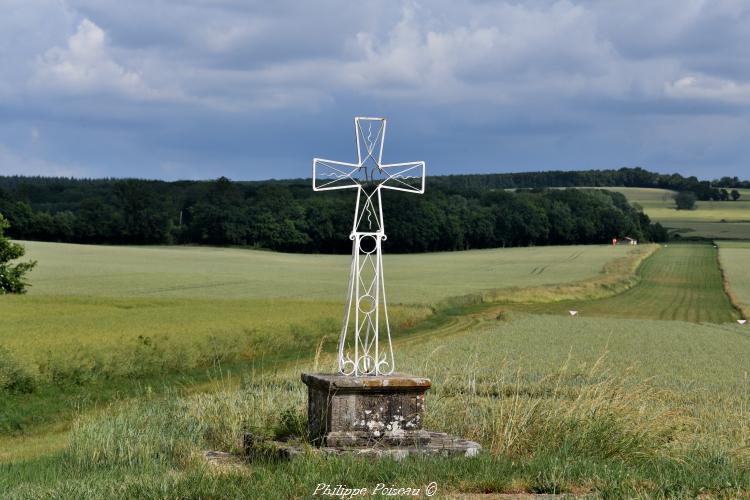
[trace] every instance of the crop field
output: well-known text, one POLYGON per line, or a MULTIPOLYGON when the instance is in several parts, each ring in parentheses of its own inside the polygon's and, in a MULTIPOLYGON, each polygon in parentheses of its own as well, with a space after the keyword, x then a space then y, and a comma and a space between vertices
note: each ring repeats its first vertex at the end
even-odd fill
POLYGON ((580 316, 610 316, 626 318, 645 318, 718 323, 735 321, 740 316, 722 289, 722 278, 718 260, 718 251, 712 244, 669 244, 643 263, 639 271, 641 278, 639 285, 612 297, 591 301, 563 301, 552 304, 532 305, 527 310, 537 312, 568 314, 568 310, 578 310, 580 316))
MULTIPOLYGON (((37 242, 23 242, 27 249, 27 257, 40 261, 34 272, 30 296, 86 296, 135 298, 266 299, 306 299, 343 301, 351 256, 287 254, 252 250, 196 247, 125 247, 77 245, 37 242)), ((544 285, 584 279, 597 275, 608 261, 625 255, 629 249, 604 245, 497 249, 409 255, 384 255, 385 277, 390 303, 431 304, 450 297, 507 287, 544 285)))
POLYGON ((747 317, 750 310, 750 242, 735 242, 729 241, 719 243, 720 251, 720 255, 722 266, 726 274, 731 292, 744 310, 747 317))
POLYGON ((738 189, 741 195, 738 201, 697 201, 695 210, 676 210, 673 198, 676 193, 670 190, 651 188, 608 187, 604 189, 624 194, 631 203, 637 203, 643 207, 645 213, 652 219, 661 223, 673 233, 685 237, 728 239, 750 239, 750 190, 744 189, 738 189))
POLYGON ((663 224, 669 231, 671 235, 678 235, 685 238, 698 238, 722 240, 750 240, 750 222, 707 222, 695 220, 676 220, 666 221, 663 224))
MULTIPOLYGON (((97 341, 106 346, 93 366, 106 366, 106 353, 123 345, 123 358, 173 369, 185 355, 196 367, 207 361, 199 356, 210 352, 233 373, 215 372, 202 380, 160 378, 165 390, 146 373, 131 372, 140 388, 115 397, 84 405, 61 424, 33 423, 18 430, 0 428, 0 496, 6 498, 161 497, 308 497, 321 481, 360 487, 380 483, 419 487, 435 480, 441 495, 456 493, 569 493, 611 497, 735 497, 750 493, 750 329, 733 321, 739 315, 724 292, 717 250, 710 244, 668 244, 641 262, 636 286, 608 298, 565 300, 570 290, 561 284, 600 279, 604 268, 627 274, 632 267, 611 264, 644 247, 560 247, 386 257, 388 288, 400 292, 398 322, 405 324, 395 340, 397 369, 427 376, 434 382, 427 398, 427 427, 480 441, 485 451, 476 459, 408 459, 401 462, 305 457, 289 462, 263 461, 211 467, 202 458, 205 449, 240 453, 239 435, 248 430, 269 438, 295 432, 304 439, 306 396, 299 371, 332 369, 335 342, 320 342, 325 335, 335 339, 347 267, 346 257, 296 256, 239 250, 189 249, 92 248, 83 262, 67 254, 69 245, 30 244, 30 256, 56 265, 39 269, 32 294, 0 300, 0 345, 10 346, 7 327, 22 328, 21 315, 34 315, 25 334, 39 343, 12 342, 12 350, 28 356, 33 369, 37 353, 66 349, 64 338, 98 323, 75 341, 82 354, 94 352, 97 341), (504 287, 521 297, 527 288, 547 303, 490 302, 433 311, 435 304, 450 298, 504 287), (295 269, 330 259, 339 276, 330 278, 330 290, 301 281, 295 269), (213 255, 227 253, 212 270, 237 283, 204 288, 182 286, 196 283, 213 255), (250 363, 257 348, 274 362, 268 365, 250 363), (112 264, 118 251, 130 256, 130 265, 112 264), (76 272, 86 277, 89 289, 74 287, 76 272), (263 277, 270 299, 252 282, 263 277), (141 277, 141 284, 128 282, 128 272, 141 277), (580 312, 575 318, 566 314, 573 303, 580 312), (68 294, 60 293, 60 283, 69 283, 68 294), (166 341, 156 333, 164 330, 172 340, 166 341), (548 285, 550 296, 536 292, 548 285), (450 294, 453 279, 462 281, 450 294)), ((721 244, 720 255, 732 292, 743 297, 749 280, 743 262, 750 245, 729 242, 721 244)), ((44 389, 27 394, 12 394, 2 401, 27 411, 37 408, 22 403, 44 389)), ((107 386, 79 380, 84 392, 107 386)), ((66 396, 80 404, 82 391, 66 396)))
POLYGON ((675 191, 653 188, 608 187, 603 189, 623 193, 631 203, 638 203, 651 218, 663 222, 674 220, 689 221, 713 221, 718 222, 724 219, 729 222, 735 222, 739 221, 750 222, 750 190, 744 189, 738 189, 741 195, 737 201, 696 201, 696 210, 677 210, 674 201, 675 191))
MULTIPOLYGON (((31 276, 32 288, 25 296, 3 296, 0 302, 0 387, 15 394, 0 407, 0 431, 24 431, 34 424, 54 420, 61 411, 69 413, 71 394, 86 398, 85 406, 116 396, 121 380, 151 378, 161 374, 203 373, 207 367, 266 362, 272 357, 292 358, 310 350, 335 347, 343 311, 349 262, 348 256, 297 255, 234 249, 82 246, 24 241, 29 257, 40 262, 31 276), (64 386, 51 397, 38 392, 64 386), (88 386, 103 396, 90 401, 88 386)), ((401 255, 385 256, 390 319, 396 336, 433 314, 433 305, 452 296, 501 289, 525 283, 537 286, 597 277, 608 263, 625 257, 632 249, 604 246, 583 246, 479 251, 412 256, 401 255)))
MULTIPOLYGON (((140 352, 144 341, 178 350, 181 357, 191 356, 181 350, 207 342, 235 342, 263 334, 275 336, 295 330, 298 337, 311 328, 324 335, 335 336, 343 309, 349 258, 345 256, 298 255, 242 250, 204 248, 129 248, 26 242, 28 257, 40 261, 32 276, 32 288, 27 296, 3 298, 0 302, 0 344, 35 364, 53 363, 50 358, 104 363, 128 349, 140 352)), ((567 282, 595 277, 609 261, 627 255, 626 247, 582 246, 492 250, 419 255, 397 255, 385 257, 387 287, 394 324, 418 320, 430 313, 427 307, 450 297, 515 286, 534 286, 567 282)))

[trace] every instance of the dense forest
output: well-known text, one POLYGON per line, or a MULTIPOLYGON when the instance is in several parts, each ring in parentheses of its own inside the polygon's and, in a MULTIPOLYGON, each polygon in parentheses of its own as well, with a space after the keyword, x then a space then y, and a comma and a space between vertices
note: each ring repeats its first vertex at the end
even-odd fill
MULTIPOLYGON (((354 193, 343 191, 314 193, 308 179, 235 183, 223 177, 212 181, 183 181, 171 182, 129 179, 77 179, 30 177, 0 177, 0 211, 12 224, 7 233, 16 239, 109 244, 185 244, 246 245, 289 252, 349 252, 354 193)), ((417 252, 513 246, 609 242, 613 237, 629 236, 644 241, 666 240, 666 230, 628 203, 623 195, 599 189, 546 189, 555 186, 649 185, 663 187, 702 186, 701 181, 649 173, 639 168, 614 171, 550 172, 515 174, 443 176, 430 177, 427 191, 423 197, 394 192, 383 193, 388 252, 417 252)))

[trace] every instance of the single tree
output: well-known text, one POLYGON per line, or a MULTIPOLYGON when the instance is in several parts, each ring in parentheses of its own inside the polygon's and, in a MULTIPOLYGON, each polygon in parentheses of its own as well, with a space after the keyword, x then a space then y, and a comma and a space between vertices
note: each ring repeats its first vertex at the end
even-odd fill
POLYGON ((675 197, 675 202, 678 210, 693 210, 697 199, 696 195, 690 191, 684 191, 678 193, 675 197))
POLYGON ((737 189, 733 189, 730 194, 731 197, 733 201, 737 201, 740 197, 741 195, 737 189))
POLYGON ((24 281, 24 275, 36 265, 36 261, 25 262, 12 264, 10 262, 23 256, 26 253, 24 247, 19 244, 12 242, 8 237, 4 236, 4 232, 10 225, 6 219, 0 213, 0 295, 11 293, 25 293, 28 283, 24 281))

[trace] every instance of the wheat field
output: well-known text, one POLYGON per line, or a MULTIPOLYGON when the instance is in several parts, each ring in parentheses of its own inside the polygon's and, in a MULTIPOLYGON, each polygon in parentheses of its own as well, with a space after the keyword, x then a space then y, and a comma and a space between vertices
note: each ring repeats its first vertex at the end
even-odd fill
MULTIPOLYGON (((750 492, 750 339, 746 327, 731 321, 733 308, 725 295, 715 248, 711 245, 672 245, 631 258, 627 265, 612 265, 634 249, 619 247, 600 267, 573 269, 590 248, 553 248, 437 255, 436 259, 492 259, 504 278, 504 266, 516 268, 509 294, 488 293, 484 296, 501 300, 436 311, 404 282, 404 296, 416 297, 400 305, 404 332, 395 339, 397 369, 432 378, 433 387, 427 395, 427 427, 479 440, 486 451, 475 460, 411 459, 400 462, 307 456, 290 462, 262 461, 215 469, 201 459, 206 449, 241 453, 240 435, 248 431, 271 438, 293 433, 304 435, 306 394, 298 376, 302 370, 329 371, 334 365, 334 344, 322 341, 336 330, 341 301, 294 298, 301 290, 282 290, 284 299, 171 297, 172 290, 158 291, 155 296, 107 296, 104 274, 91 278, 101 286, 93 295, 43 294, 41 285, 33 294, 3 302, 6 322, 14 310, 36 311, 36 333, 51 342, 65 321, 103 321, 100 328, 144 329, 150 322, 163 328, 183 317, 197 329, 188 337, 202 353, 242 352, 259 344, 217 344, 229 334, 207 335, 212 324, 249 329, 244 339, 262 338, 276 352, 291 343, 296 352, 267 366, 218 360, 222 367, 197 386, 133 374, 140 387, 126 393, 123 384, 115 387, 123 395, 80 408, 74 415, 57 413, 67 424, 30 426, 20 434, 0 430, 0 494, 6 498, 159 497, 307 498, 321 480, 350 485, 391 484, 422 486, 436 481, 441 495, 526 492, 584 494, 596 497, 739 497, 750 492), (615 294, 609 298, 596 296, 570 282, 596 283, 615 294), (571 317, 564 312, 570 293, 578 293, 579 316, 571 317), (623 293, 603 270, 621 275, 630 288, 623 293), (547 274, 566 281, 540 286, 537 276, 547 274), (272 322, 254 331, 249 322, 263 317, 272 322), (523 304, 531 297, 548 303, 523 304)), ((731 290, 741 297, 747 281, 743 266, 746 244, 721 245, 720 256, 731 290)), ((137 336, 134 361, 163 363, 158 335, 145 342, 137 336)), ((463 293, 481 293, 490 281, 485 272, 476 272, 476 287, 460 288, 463 293)), ((3 400, 19 407, 46 391, 10 396, 3 400)), ((291 268, 283 270, 262 269, 257 272, 279 276, 280 290, 291 268)), ((181 264, 178 283, 190 282, 190 265, 181 264)), ((414 256, 392 256, 417 273, 414 256)), ((105 335, 98 338, 112 348, 117 344, 105 335)), ((446 300, 439 291, 432 291, 434 301, 446 300)), ((164 261, 153 272, 166 272, 164 261)), ((409 275, 396 272, 392 282, 409 275)), ((289 263, 288 256, 268 256, 289 263)), ((97 339, 95 327, 90 334, 92 344, 97 339)))

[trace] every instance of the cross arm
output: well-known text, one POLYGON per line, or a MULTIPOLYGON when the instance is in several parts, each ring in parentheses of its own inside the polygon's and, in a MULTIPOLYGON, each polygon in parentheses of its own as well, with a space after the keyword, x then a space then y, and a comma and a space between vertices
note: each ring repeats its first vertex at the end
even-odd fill
POLYGON ((387 176, 379 185, 384 189, 411 192, 420 194, 424 193, 425 187, 425 161, 419 161, 417 162, 411 162, 382 165, 381 167, 387 176))
POLYGON ((316 158, 313 161, 313 187, 314 191, 321 191, 342 189, 355 188, 361 186, 353 177, 359 168, 359 165, 351 163, 341 162, 331 160, 316 158))

